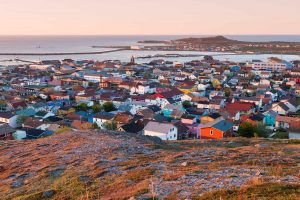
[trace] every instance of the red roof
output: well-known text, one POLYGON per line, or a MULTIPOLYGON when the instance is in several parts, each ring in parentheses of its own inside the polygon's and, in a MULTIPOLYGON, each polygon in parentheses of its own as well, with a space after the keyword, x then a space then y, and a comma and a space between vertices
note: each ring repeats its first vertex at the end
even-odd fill
POLYGON ((244 111, 248 111, 254 108, 256 106, 252 103, 240 102, 233 102, 235 103, 230 103, 226 105, 226 110, 231 110, 244 111))

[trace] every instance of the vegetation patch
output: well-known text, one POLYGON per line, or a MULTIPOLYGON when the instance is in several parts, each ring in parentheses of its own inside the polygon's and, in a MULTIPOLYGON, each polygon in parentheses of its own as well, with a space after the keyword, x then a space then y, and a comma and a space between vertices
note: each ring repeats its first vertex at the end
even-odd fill
POLYGON ((213 200, 220 199, 233 200, 248 199, 267 200, 271 199, 276 200, 296 200, 300 198, 300 185, 289 185, 273 183, 266 183, 268 184, 254 185, 238 189, 220 190, 212 192, 209 192, 195 199, 202 200, 213 200))

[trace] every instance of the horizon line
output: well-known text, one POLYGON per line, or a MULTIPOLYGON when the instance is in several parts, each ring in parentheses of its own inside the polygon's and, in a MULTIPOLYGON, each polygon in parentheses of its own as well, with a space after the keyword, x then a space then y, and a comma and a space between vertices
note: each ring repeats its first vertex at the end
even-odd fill
POLYGON ((0 34, 0 37, 5 36, 299 36, 300 38, 300 34, 286 34, 282 33, 284 34, 0 34))

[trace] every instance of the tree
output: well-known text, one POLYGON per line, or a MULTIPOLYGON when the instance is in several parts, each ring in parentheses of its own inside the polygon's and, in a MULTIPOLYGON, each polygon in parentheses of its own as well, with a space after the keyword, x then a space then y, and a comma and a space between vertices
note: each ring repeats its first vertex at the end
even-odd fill
POLYGON ((247 137, 249 138, 254 137, 255 128, 254 127, 250 122, 244 122, 240 124, 238 131, 238 135, 243 137, 247 137))
POLYGON ((29 118, 27 116, 19 115, 16 120, 17 123, 20 127, 26 120, 27 119, 29 118))
POLYGON ((254 125, 249 122, 244 122, 240 124, 238 132, 239 136, 251 138, 252 137, 268 137, 269 134, 268 131, 263 124, 254 125))
POLYGON ((99 129, 99 127, 97 123, 95 121, 92 125, 92 128, 95 129, 99 129))
POLYGON ((101 105, 97 104, 94 104, 92 107, 93 112, 96 113, 100 112, 102 109, 101 105))
POLYGON ((182 106, 186 109, 192 107, 192 106, 191 102, 187 101, 184 101, 182 104, 182 106))
POLYGON ((76 108, 77 111, 87 111, 88 109, 88 107, 86 103, 80 103, 76 108))
POLYGON ((144 71, 143 76, 145 79, 150 79, 151 77, 151 73, 149 72, 145 72, 144 71))
POLYGON ((103 104, 103 108, 105 112, 109 112, 117 110, 116 109, 113 103, 111 102, 106 102, 103 104))
POLYGON ((228 97, 230 96, 231 92, 230 88, 227 88, 227 86, 224 90, 225 96, 228 97))
POLYGON ((114 121, 108 122, 110 121, 105 122, 103 125, 106 130, 116 130, 117 129, 117 125, 116 121, 112 120, 114 121))
POLYGON ((260 137, 267 138, 269 136, 269 132, 263 124, 258 124, 258 125, 254 127, 254 137, 260 137))

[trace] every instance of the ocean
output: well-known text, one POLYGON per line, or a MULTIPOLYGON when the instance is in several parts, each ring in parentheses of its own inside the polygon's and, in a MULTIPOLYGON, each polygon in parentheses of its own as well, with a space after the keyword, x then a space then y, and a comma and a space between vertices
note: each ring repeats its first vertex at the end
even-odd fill
MULTIPOLYGON (((115 46, 136 45, 139 40, 170 40, 188 37, 207 37, 203 35, 174 35, 170 36, 164 35, 165 36, 157 35, 134 35, 132 36, 0 36, 0 53, 45 53, 68 52, 81 52, 104 51, 109 49, 93 48, 91 46, 108 46, 110 45, 115 46)), ((36 61, 52 59, 61 59, 70 58, 76 60, 83 60, 87 59, 98 60, 114 60, 129 61, 132 56, 146 56, 151 55, 172 53, 185 54, 211 54, 211 52, 182 52, 178 51, 172 52, 154 51, 121 51, 111 53, 95 55, 91 55, 45 56, 0 56, 0 65, 17 64, 13 61, 9 61, 7 60, 21 59, 33 61, 36 61)), ((233 39, 247 41, 256 41, 260 42, 265 41, 279 41, 300 42, 300 35, 227 35, 228 39, 233 39)), ((225 55, 227 56, 220 55, 215 58, 221 60, 246 61, 256 59, 266 60, 269 56, 276 56, 289 61, 292 60, 300 59, 299 55, 225 55)), ((202 56, 189 58, 190 57, 178 58, 166 58, 169 60, 183 62, 202 58, 202 56)), ((137 62, 147 62, 152 59, 142 59, 137 62)))

